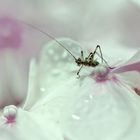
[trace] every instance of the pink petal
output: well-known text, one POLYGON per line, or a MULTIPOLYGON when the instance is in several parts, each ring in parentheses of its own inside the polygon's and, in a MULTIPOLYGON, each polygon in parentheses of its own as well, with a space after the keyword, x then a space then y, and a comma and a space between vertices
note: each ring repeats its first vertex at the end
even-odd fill
POLYGON ((8 17, 0 17, 0 49, 9 48, 17 49, 17 48, 21 47, 22 41, 22 27, 17 21, 12 18, 8 17))

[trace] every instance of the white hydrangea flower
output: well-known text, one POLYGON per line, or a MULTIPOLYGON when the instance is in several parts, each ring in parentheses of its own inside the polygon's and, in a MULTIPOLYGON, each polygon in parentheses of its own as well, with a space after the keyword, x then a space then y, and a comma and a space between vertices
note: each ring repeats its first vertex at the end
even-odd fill
MULTIPOLYGON (((79 79, 76 78, 76 72, 78 68, 72 59, 73 59, 67 52, 66 56, 66 50, 60 48, 57 43, 53 41, 43 49, 41 56, 38 66, 36 66, 37 80, 33 79, 38 83, 34 85, 33 92, 31 90, 24 108, 28 108, 28 107, 32 100, 36 102, 30 110, 34 112, 46 114, 55 121, 59 123, 61 127, 63 132, 63 136, 67 139, 72 140, 82 140, 89 139, 87 140, 98 139, 109 139, 113 140, 118 138, 130 140, 139 138, 139 131, 140 119, 139 106, 140 106, 139 97, 135 93, 132 88, 130 81, 134 86, 135 82, 131 79, 127 80, 125 78, 125 73, 119 74, 119 66, 111 72, 107 73, 107 79, 102 82, 97 82, 96 76, 100 75, 105 74, 107 69, 103 66, 100 66, 94 70, 93 75, 92 73, 93 69, 83 68, 81 74, 81 78, 79 79), (41 91, 35 92, 34 90, 36 87, 41 91)), ((67 39, 60 39, 59 41, 63 43, 70 50, 71 50, 76 57, 80 54, 79 45, 75 42, 71 40, 67 39), (75 51, 72 50, 74 47, 75 51)), ((136 58, 131 60, 127 64, 135 63, 139 61, 138 53, 132 58, 136 58)))
MULTIPOLYGON (((139 133, 140 119, 139 106, 140 106, 139 97, 135 93, 132 88, 132 82, 133 86, 137 83, 130 79, 125 79, 126 74, 124 73, 130 70, 132 75, 136 72, 132 72, 137 70, 137 74, 140 70, 139 56, 139 52, 131 59, 124 65, 128 66, 132 64, 138 63, 138 66, 135 70, 134 66, 133 69, 123 70, 122 72, 118 72, 126 66, 118 67, 110 72, 106 73, 106 69, 102 66, 98 68, 92 73, 86 69, 84 69, 80 79, 76 79, 76 72, 74 71, 76 67, 75 63, 70 61, 65 62, 66 58, 64 59, 57 59, 59 60, 52 63, 49 61, 55 57, 48 57, 47 53, 42 59, 47 64, 52 66, 51 70, 47 74, 47 71, 42 71, 43 77, 47 77, 45 79, 53 83, 46 84, 46 92, 35 106, 35 110, 41 110, 41 107, 46 113, 50 114, 51 113, 55 120, 60 122, 63 132, 65 138, 71 140, 82 140, 89 139, 87 140, 98 139, 102 140, 107 139, 115 140, 113 139, 127 139, 125 140, 140 139, 139 133), (107 78, 104 81, 97 81, 96 76, 104 75, 105 73, 107 78), (58 75, 51 81, 53 74, 51 76, 51 72, 56 69, 59 71, 58 75), (59 62, 61 66, 59 68, 59 62), (49 86, 47 91, 47 85, 49 86), (52 87, 50 90, 50 85, 52 87)), ((58 53, 60 48, 55 48, 55 43, 52 45, 48 45, 46 48, 46 52, 49 52, 50 48, 53 47, 57 53, 56 55, 62 56, 63 55, 58 53)), ((78 46, 73 41, 63 40, 62 42, 66 43, 70 51, 69 41, 74 47, 78 46)), ((139 77, 135 77, 136 80, 139 77)), ((126 75, 129 76, 129 74, 126 75)))
MULTIPOLYGON (((84 67, 80 74, 81 78, 77 78, 76 73, 79 67, 77 66, 72 57, 66 50, 62 48, 54 41, 52 41, 43 49, 39 60, 32 60, 30 68, 28 96, 23 107, 17 110, 17 113, 12 111, 8 112, 8 113, 17 114, 14 126, 13 125, 8 128, 9 124, 5 123, 0 126, 2 126, 0 132, 4 132, 1 138, 8 140, 11 135, 15 139, 21 140, 32 139, 37 140, 41 139, 54 140, 91 140, 95 139, 106 140, 110 139, 111 140, 117 139, 122 140, 128 140, 139 139, 140 119, 139 107, 140 105, 139 98, 132 88, 130 82, 134 84, 134 81, 126 80, 123 74, 120 70, 124 67, 139 62, 138 52, 131 61, 125 65, 119 66, 113 69, 109 69, 104 63, 95 68, 84 67)), ((76 58, 80 56, 80 45, 71 39, 63 38, 57 40, 61 43, 69 50, 71 51, 76 58)), ((86 57, 88 54, 88 50, 84 50, 86 57)), ((3 115, 7 117, 7 113, 3 115)))

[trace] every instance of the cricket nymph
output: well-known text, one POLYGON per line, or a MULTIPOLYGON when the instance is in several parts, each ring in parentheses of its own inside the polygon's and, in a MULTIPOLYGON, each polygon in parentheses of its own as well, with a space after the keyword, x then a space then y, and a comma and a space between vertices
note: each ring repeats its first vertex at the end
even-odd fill
POLYGON ((76 59, 75 62, 76 62, 78 66, 85 65, 83 66, 95 67, 100 64, 99 63, 99 62, 95 60, 93 62, 93 59, 89 58, 88 60, 87 56, 83 61, 81 58, 76 59))
POLYGON ((78 76, 81 76, 79 74, 81 69, 82 69, 83 66, 94 67, 98 66, 100 64, 97 60, 96 62, 96 58, 95 60, 94 57, 98 48, 99 48, 101 56, 101 60, 103 63, 104 60, 102 54, 101 49, 99 45, 97 45, 93 53, 92 51, 88 56, 84 58, 84 55, 82 50, 81 53, 81 59, 80 56, 77 60, 75 57, 75 61, 79 67, 80 66, 81 66, 77 73, 78 76))
POLYGON ((80 74, 80 72, 84 65, 85 66, 90 67, 94 67, 94 68, 100 64, 95 57, 95 53, 96 54, 101 58, 101 63, 105 63, 109 68, 111 68, 108 64, 106 60, 104 59, 102 53, 101 48, 98 44, 96 47, 94 51, 90 53, 89 54, 88 56, 84 58, 84 55, 82 50, 81 53, 81 57, 77 58, 73 55, 71 51, 66 48, 63 44, 63 43, 60 42, 52 36, 46 32, 45 32, 42 30, 38 28, 37 27, 30 24, 28 24, 23 21, 21 22, 35 29, 36 30, 37 30, 47 36, 55 41, 59 46, 63 48, 74 58, 75 62, 78 66, 80 66, 79 70, 78 70, 77 74, 80 78, 79 72, 80 74), (97 53, 97 49, 99 49, 100 54, 97 53))

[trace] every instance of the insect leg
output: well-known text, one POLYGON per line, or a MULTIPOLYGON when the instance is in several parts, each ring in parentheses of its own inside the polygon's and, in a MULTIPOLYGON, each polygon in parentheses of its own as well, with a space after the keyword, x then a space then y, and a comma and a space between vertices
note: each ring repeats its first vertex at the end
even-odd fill
POLYGON ((86 61, 91 57, 93 53, 92 52, 88 55, 89 56, 85 58, 85 62, 86 61))
POLYGON ((84 60, 84 55, 82 50, 81 53, 81 59, 84 60))
POLYGON ((80 75, 79 74, 83 66, 83 64, 78 71, 77 73, 78 77, 79 79, 80 77, 80 75))
POLYGON ((105 59, 104 59, 102 54, 101 47, 98 45, 97 44, 95 51, 94 51, 97 55, 101 57, 102 61, 103 62, 110 68, 112 69, 111 65, 110 67, 109 65, 105 59), (100 52, 100 56, 97 52, 97 48, 99 48, 100 52))
POLYGON ((91 57, 92 57, 93 60, 96 52, 97 54, 97 50, 99 47, 100 55, 100 56, 103 64, 104 58, 103 60, 103 55, 101 49, 102 48, 98 45, 97 45, 91 57))
POLYGON ((104 58, 103 60, 103 55, 101 49, 101 48, 98 44, 96 48, 100 48, 99 49, 101 56, 102 62, 103 64, 104 58))

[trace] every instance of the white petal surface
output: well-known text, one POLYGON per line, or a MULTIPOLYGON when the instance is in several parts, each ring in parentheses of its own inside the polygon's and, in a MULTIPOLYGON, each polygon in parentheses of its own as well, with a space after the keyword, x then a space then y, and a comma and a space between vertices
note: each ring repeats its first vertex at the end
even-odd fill
POLYGON ((1 125, 0 130, 1 139, 4 140, 40 140, 62 140, 62 136, 60 132, 62 132, 61 131, 56 123, 51 120, 47 118, 47 116, 41 114, 37 114, 29 112, 24 111, 24 110, 19 108, 18 111, 18 115, 15 124, 5 124, 1 125))
MULTIPOLYGON (((31 91, 29 93, 28 99, 26 103, 29 104, 29 108, 32 114, 37 114, 36 117, 39 116, 44 119, 43 122, 47 124, 47 119, 60 127, 57 128, 62 130, 63 135, 66 140, 94 140, 92 139, 101 140, 129 140, 140 139, 139 133, 140 125, 140 114, 139 110, 140 104, 140 100, 126 80, 125 81, 124 77, 114 73, 108 73, 106 81, 101 82, 97 82, 95 79, 97 73, 101 74, 105 72, 105 69, 101 68, 93 69, 93 68, 88 71, 89 67, 82 69, 80 80, 76 78, 76 72, 77 68, 74 62, 72 62, 72 57, 67 55, 63 58, 62 56, 65 51, 53 42, 52 41, 52 45, 48 45, 42 52, 41 57, 37 64, 33 63, 33 68, 35 68, 35 75, 31 72, 32 77, 31 78, 31 88, 32 90, 32 84, 39 89, 31 91), (57 52, 52 55, 48 54, 51 49, 52 46, 52 51, 57 52), (56 74, 52 73, 56 70, 59 72, 56 74), (55 54, 59 59, 54 59, 55 54), (37 82, 37 86, 33 83, 36 81, 37 82), (29 97, 34 97, 32 96, 35 95, 35 99, 29 97), (94 74, 91 76, 91 70, 94 74)), ((64 45, 68 45, 68 43, 74 41, 68 40, 63 40, 66 44, 64 45)), ((59 131, 60 136, 61 135, 61 131, 59 131)), ((43 129, 44 127, 42 122, 43 129)))

